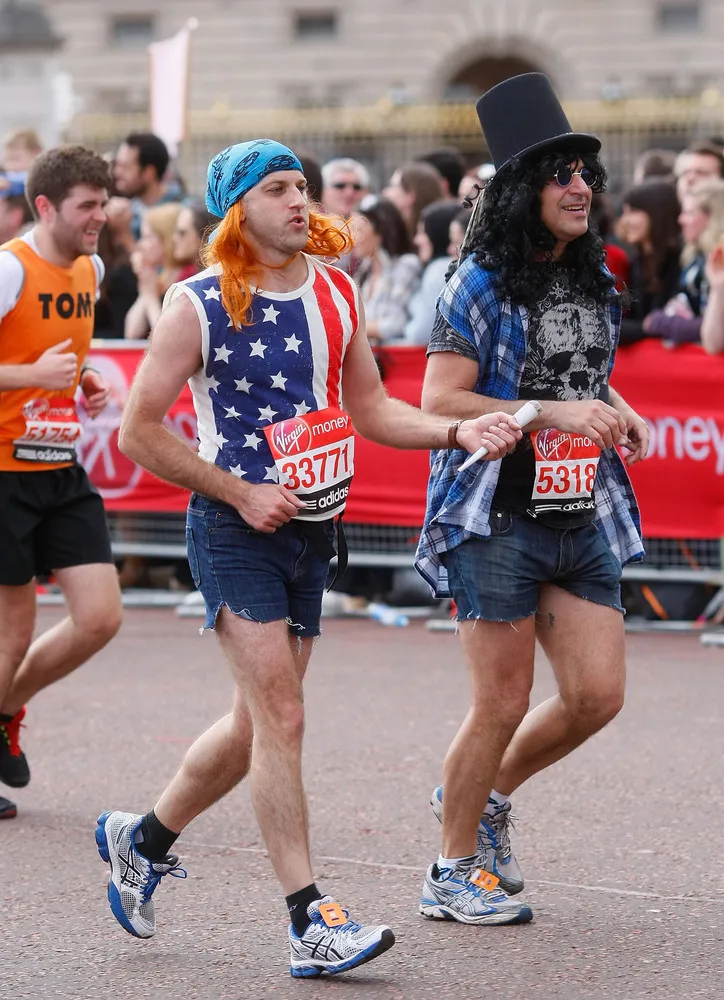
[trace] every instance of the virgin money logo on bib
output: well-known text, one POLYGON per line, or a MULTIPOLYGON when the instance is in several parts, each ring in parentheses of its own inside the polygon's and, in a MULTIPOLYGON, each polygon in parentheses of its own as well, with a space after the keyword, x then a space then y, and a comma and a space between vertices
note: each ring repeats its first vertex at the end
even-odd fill
POLYGON ((300 418, 295 417, 274 424, 271 429, 272 442, 276 450, 283 456, 301 454, 309 450, 312 445, 312 433, 308 424, 300 418))
POLYGON ((570 435, 553 428, 538 430, 536 441, 537 447, 543 458, 550 461, 564 461, 570 456, 572 448, 572 439, 570 435))
POLYGON ((48 398, 32 399, 24 405, 22 409, 23 416, 28 420, 39 420, 48 417, 49 403, 48 398))

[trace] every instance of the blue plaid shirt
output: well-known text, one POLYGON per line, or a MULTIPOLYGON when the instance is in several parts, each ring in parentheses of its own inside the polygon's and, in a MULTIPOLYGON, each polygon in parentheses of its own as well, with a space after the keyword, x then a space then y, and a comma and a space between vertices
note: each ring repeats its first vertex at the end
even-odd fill
MULTIPOLYGON (((525 363, 529 311, 500 298, 496 290, 496 273, 483 269, 471 255, 460 266, 441 293, 437 306, 442 319, 478 351, 479 371, 474 391, 483 395, 504 400, 517 400, 525 363)), ((473 536, 487 538, 490 534, 489 515, 499 476, 501 461, 476 463, 461 474, 457 470, 467 454, 459 450, 432 451, 426 515, 415 559, 416 568, 439 598, 450 597, 447 574, 440 555, 473 536)), ((622 565, 643 557, 640 516, 625 466, 614 448, 602 451, 596 482, 596 521, 622 565)), ((610 379, 620 329, 621 311, 619 300, 614 299, 608 309, 612 347, 608 374, 610 379)))

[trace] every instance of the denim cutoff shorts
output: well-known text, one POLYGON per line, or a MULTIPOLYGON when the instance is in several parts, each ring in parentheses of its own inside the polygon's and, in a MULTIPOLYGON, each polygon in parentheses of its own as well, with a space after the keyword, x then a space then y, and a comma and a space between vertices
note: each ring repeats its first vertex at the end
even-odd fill
POLYGON ((621 564, 594 523, 571 529, 552 528, 534 521, 524 515, 506 511, 490 511, 491 536, 484 538, 470 538, 440 556, 448 574, 450 592, 457 606, 457 620, 480 619, 490 621, 510 622, 530 617, 538 610, 540 584, 551 583, 581 598, 625 613, 621 603, 621 564))
MULTIPOLYGON (((291 634, 301 638, 319 636, 322 598, 328 574, 329 561, 319 557, 292 519, 272 533, 258 531, 247 524, 233 507, 195 493, 190 498, 187 513, 186 535, 188 559, 193 581, 203 596, 206 607, 205 628, 214 629, 219 610, 226 605, 232 613, 248 620, 263 623, 286 619, 291 634)), ((325 527, 331 542, 335 533, 331 519, 325 527)))

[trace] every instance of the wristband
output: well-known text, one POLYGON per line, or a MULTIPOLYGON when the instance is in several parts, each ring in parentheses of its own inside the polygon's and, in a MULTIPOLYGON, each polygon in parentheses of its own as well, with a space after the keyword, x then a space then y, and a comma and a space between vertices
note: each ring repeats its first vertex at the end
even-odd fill
POLYGON ((448 449, 452 450, 458 448, 457 433, 460 426, 464 421, 460 419, 450 424, 448 428, 448 449))

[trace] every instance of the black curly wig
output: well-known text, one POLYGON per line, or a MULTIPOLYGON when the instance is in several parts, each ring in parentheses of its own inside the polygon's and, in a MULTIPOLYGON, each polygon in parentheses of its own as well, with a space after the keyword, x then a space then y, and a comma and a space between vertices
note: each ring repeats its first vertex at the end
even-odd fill
MULTIPOLYGON (((497 272, 500 291, 516 304, 530 306, 541 298, 550 279, 550 268, 545 266, 545 260, 551 260, 556 243, 555 237, 543 224, 540 217, 540 192, 561 166, 580 160, 597 175, 592 191, 599 192, 605 190, 606 172, 596 155, 579 157, 575 150, 564 149, 548 153, 537 159, 512 160, 490 180, 485 189, 480 220, 470 239, 469 250, 484 268, 497 272)), ((605 250, 594 224, 589 221, 589 228, 586 234, 568 244, 559 262, 567 268, 578 290, 599 302, 608 301, 614 293, 615 279, 605 271, 605 250)))

